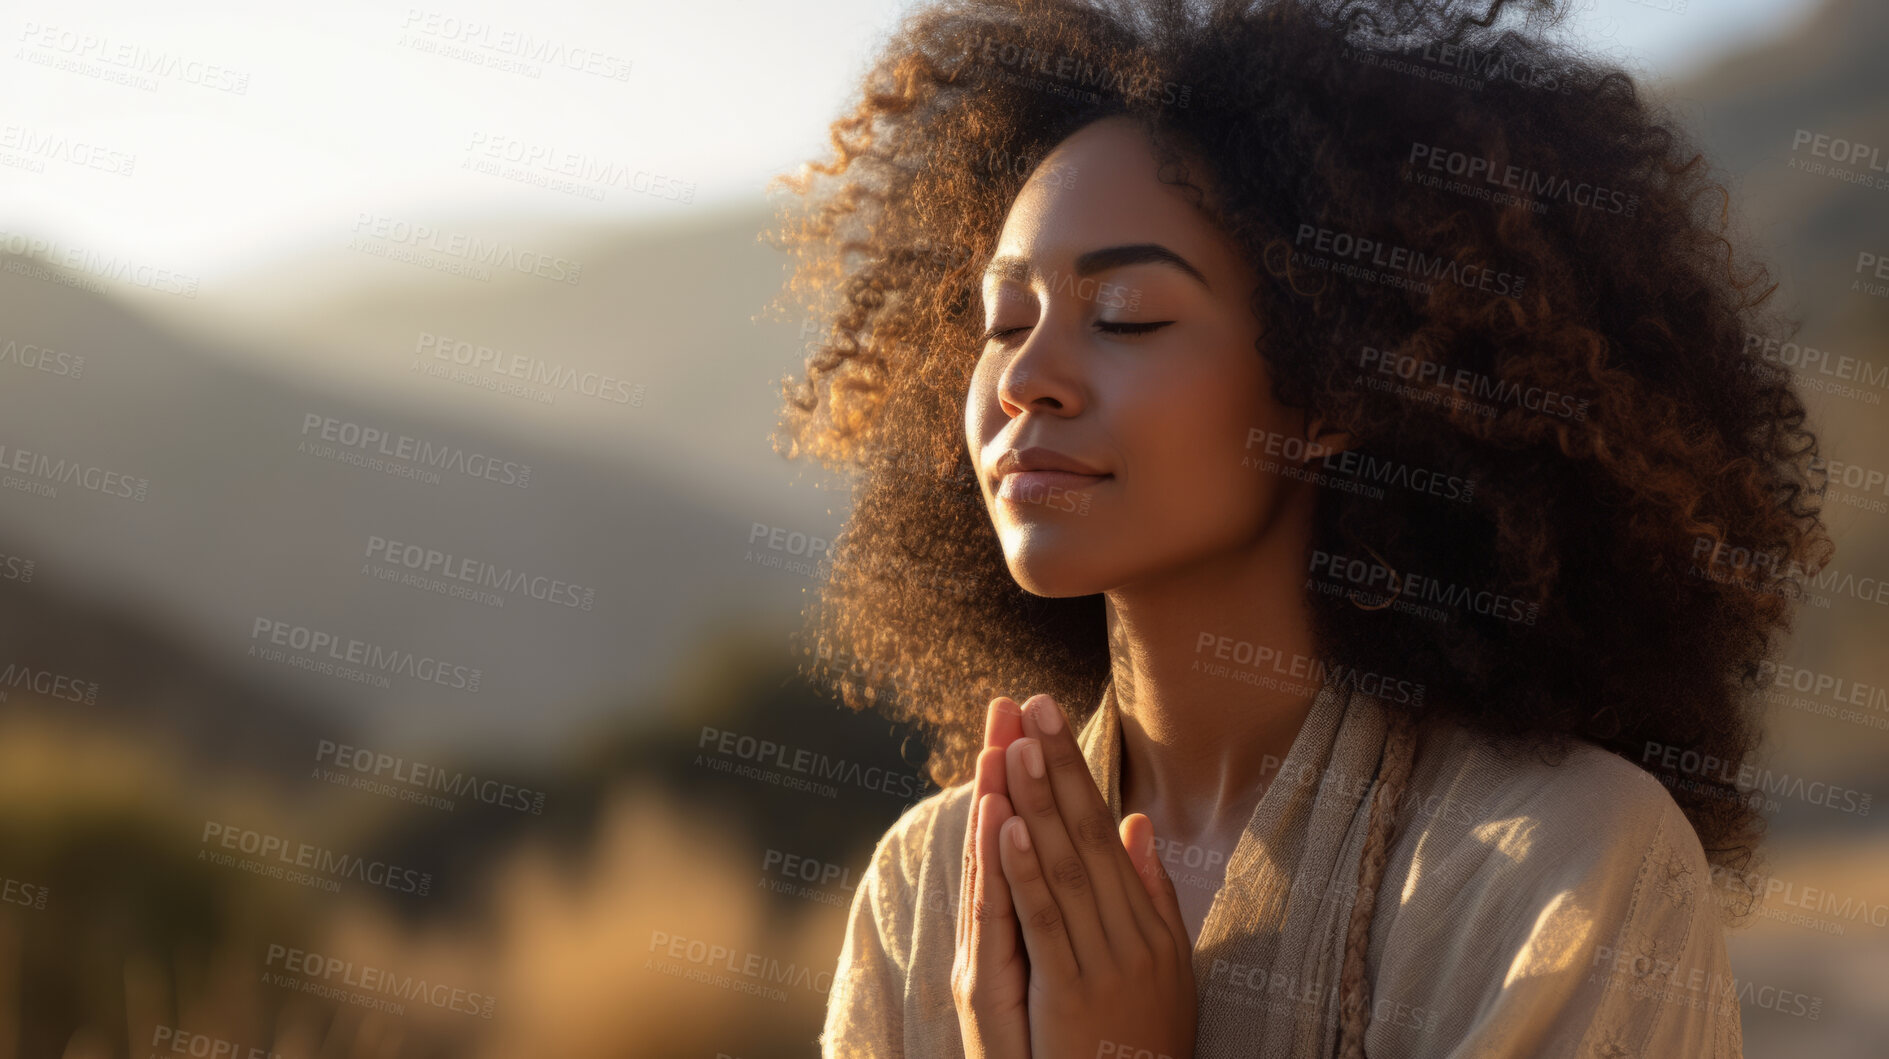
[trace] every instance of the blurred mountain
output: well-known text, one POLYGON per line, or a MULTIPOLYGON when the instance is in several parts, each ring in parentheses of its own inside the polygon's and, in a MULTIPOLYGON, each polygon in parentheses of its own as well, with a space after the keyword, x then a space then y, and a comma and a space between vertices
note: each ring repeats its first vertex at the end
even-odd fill
MULTIPOLYGON (((1881 56, 1889 49, 1889 6, 1868 0, 1823 0, 1792 31, 1721 57, 1686 81, 1663 88, 1731 188, 1734 212, 1780 286, 1777 297, 1802 323, 1795 342, 1880 369, 1889 362, 1889 300, 1850 290, 1859 251, 1889 253, 1889 77, 1883 76, 1881 56), (1876 187, 1814 170, 1817 163, 1875 177, 1876 187), (1863 153, 1846 165, 1836 165, 1837 141, 1858 145, 1863 153)), ((1798 664, 1876 685, 1888 679, 1878 648, 1885 624, 1873 614, 1864 619, 1840 607, 1801 611, 1788 656, 1798 664)), ((1871 469, 1889 467, 1889 392, 1862 384, 1859 398, 1804 389, 1825 457, 1871 469)), ((1848 725, 1795 723, 1787 716, 1778 723, 1781 768, 1795 755, 1799 767, 1880 769, 1874 741, 1854 739, 1848 725)), ((1837 503, 1825 506, 1837 542, 1839 567, 1865 577, 1889 570, 1889 518, 1837 503)))
MULTIPOLYGON (((788 257, 759 240, 772 215, 759 199, 748 208, 708 210, 669 220, 583 226, 506 217, 436 218, 430 243, 442 244, 457 236, 561 260, 578 273, 574 284, 497 266, 481 281, 360 251, 360 236, 339 230, 332 241, 266 262, 209 291, 200 307, 175 299, 150 299, 150 307, 193 335, 223 338, 206 346, 255 365, 366 397, 503 427, 605 464, 622 464, 661 477, 737 515, 767 521, 756 509, 818 512, 837 505, 816 487, 782 492, 802 468, 775 455, 768 442, 781 403, 779 377, 799 369, 807 339, 800 320, 763 318, 764 309, 780 290, 788 257), (560 392, 553 403, 530 400, 414 371, 414 363, 450 368, 474 357, 600 374, 641 390, 641 404, 629 405, 560 392)), ((448 254, 422 255, 435 265, 458 262, 448 254)), ((495 381, 498 372, 474 372, 483 384, 495 381)), ((815 470, 808 481, 834 484, 815 470)))
POLYGON ((784 647, 811 576, 752 562, 749 541, 755 522, 830 539, 819 517, 831 497, 791 486, 778 455, 773 491, 757 486, 745 496, 692 485, 681 471, 696 464, 686 447, 595 454, 531 435, 526 424, 469 408, 458 416, 369 387, 344 390, 197 335, 187 335, 112 298, 8 271, 0 276, 0 309, 16 351, 0 364, 0 444, 10 473, 0 495, 0 532, 17 558, 32 561, 38 587, 108 597, 203 655, 298 697, 326 700, 349 722, 400 744, 502 744, 514 755, 548 750, 579 721, 660 687, 668 660, 718 617, 732 613, 776 630, 784 647), (300 627, 422 661, 380 687, 250 656, 300 627), (344 451, 355 428, 440 446, 473 473, 444 470, 434 485, 297 450, 313 443, 344 451), (367 555, 375 537, 451 556, 426 573, 473 561, 518 578, 471 600, 377 578, 372 571, 417 572, 367 555), (81 371, 63 374, 21 366, 28 346, 83 360, 81 371), (61 462, 93 478, 68 480, 41 496, 61 462), (480 477, 483 456, 498 462, 492 477, 521 479, 522 486, 480 477), (477 668, 478 691, 446 686, 477 668), (450 667, 442 681, 430 680, 429 658, 450 667))
MULTIPOLYGON (((83 727, 114 728, 141 734, 201 768, 277 778, 302 775, 319 740, 355 741, 356 727, 325 712, 326 699, 311 689, 280 686, 233 665, 208 658, 174 628, 139 611, 125 609, 118 599, 50 581, 36 562, 29 571, 21 561, 10 565, 23 576, 0 579, 0 703, 10 718, 30 714, 83 727)), ((17 560, 21 549, 0 542, 0 553, 17 560)))
POLYGON ((1672 95, 1687 104, 1681 111, 1713 159, 1735 182, 1736 201, 1786 284, 1784 292, 1809 321, 1803 340, 1820 348, 1844 340, 1859 344, 1845 353, 1883 361, 1882 337, 1889 332, 1889 301, 1849 292, 1858 251, 1889 253, 1889 77, 1884 77, 1882 56, 1889 50, 1889 6, 1874 0, 1824 0, 1794 31, 1724 56, 1673 88, 1672 95), (1817 153, 1815 141, 1801 142, 1800 133, 1853 143, 1873 152, 1843 167, 1875 177, 1878 187, 1856 184, 1802 168, 1809 163, 1834 161, 1817 153))

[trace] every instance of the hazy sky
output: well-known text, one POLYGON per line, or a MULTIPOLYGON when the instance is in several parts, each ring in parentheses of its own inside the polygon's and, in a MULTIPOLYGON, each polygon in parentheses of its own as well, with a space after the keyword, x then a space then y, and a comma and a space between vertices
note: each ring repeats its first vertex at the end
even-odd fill
MULTIPOLYGON (((453 215, 564 214, 587 218, 685 215, 721 203, 755 200, 766 178, 819 151, 826 126, 862 73, 871 46, 907 0, 748 0, 407 4, 336 0, 287 13, 250 2, 148 4, 134 0, 42 0, 9 7, 0 66, 0 225, 11 250, 32 236, 87 258, 130 257, 130 264, 214 283, 256 262, 307 248, 344 246, 356 230, 453 215), (526 172, 555 180, 537 158, 602 176, 560 189, 527 182, 526 172), (542 46, 586 60, 580 70, 518 58, 542 46)), ((1587 31, 1662 76, 1676 75, 1740 38, 1775 33, 1808 11, 1809 0, 1584 0, 1587 31)))

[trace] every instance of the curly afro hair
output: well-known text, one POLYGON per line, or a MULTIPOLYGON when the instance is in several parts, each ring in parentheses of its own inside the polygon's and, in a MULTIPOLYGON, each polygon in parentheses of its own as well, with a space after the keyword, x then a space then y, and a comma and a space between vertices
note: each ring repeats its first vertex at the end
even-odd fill
POLYGON ((1497 736, 1592 739, 1662 778, 1716 865, 1748 865, 1763 831, 1755 806, 1718 771, 1669 767, 1670 760, 1740 762, 1757 749, 1759 669, 1789 625, 1802 580, 1835 550, 1818 513, 1817 441, 1789 377, 1758 364, 1747 336, 1774 331, 1767 273, 1734 249, 1727 196, 1674 118, 1646 99, 1629 75, 1550 34, 1556 3, 1293 0, 939 0, 906 16, 868 72, 855 107, 831 126, 832 156, 788 177, 775 243, 793 256, 789 296, 824 327, 802 378, 787 378, 777 449, 855 474, 855 504, 807 626, 818 669, 856 709, 869 702, 928 734, 933 779, 947 785, 967 779, 986 703, 998 694, 1049 692, 1078 712, 1093 708, 1110 668, 1102 597, 1033 597, 1010 577, 962 436, 964 403, 981 336, 980 279, 1011 202, 1042 158, 1070 133, 1102 117, 1130 115, 1147 129, 1165 182, 1183 187, 1261 276, 1250 298, 1277 401, 1305 409, 1352 439, 1349 459, 1421 467, 1475 484, 1465 503, 1410 490, 1319 490, 1313 548, 1324 556, 1367 557, 1371 587, 1464 586, 1513 600, 1513 613, 1454 613, 1439 623, 1402 606, 1356 607, 1361 590, 1309 594, 1323 657, 1422 683, 1432 710, 1497 736))

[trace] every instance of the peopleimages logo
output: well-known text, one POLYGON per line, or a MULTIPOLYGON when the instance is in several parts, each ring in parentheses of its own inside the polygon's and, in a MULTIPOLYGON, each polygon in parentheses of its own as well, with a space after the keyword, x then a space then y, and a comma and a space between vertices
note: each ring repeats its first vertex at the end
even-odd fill
POLYGON ((422 802, 451 810, 453 802, 424 793, 437 790, 457 797, 468 797, 485 804, 541 816, 546 796, 544 792, 460 771, 325 739, 318 741, 313 778, 391 796, 404 801, 422 802), (321 764, 332 764, 334 769, 321 768, 321 764))
POLYGON ((82 461, 63 457, 56 458, 38 451, 0 441, 0 480, 6 487, 47 497, 56 497, 60 485, 71 485, 102 495, 144 502, 150 485, 149 479, 132 476, 82 461))
MULTIPOLYGON (((252 640, 297 651, 299 657, 322 656, 373 671, 370 675, 392 673, 461 690, 478 692, 482 670, 449 663, 409 651, 386 649, 377 645, 259 615, 252 624, 252 640)), ((287 661, 282 651, 275 651, 267 657, 272 661, 287 661)), ((261 657, 264 652, 253 643, 249 653, 261 657)))
POLYGON ((187 1031, 163 1024, 156 1024, 149 1046, 156 1050, 149 1059, 158 1059, 164 1055, 189 1056, 195 1059, 287 1059, 286 1055, 260 1046, 245 1047, 233 1041, 207 1034, 187 1031))
POLYGON ((1574 81, 1559 76, 1555 70, 1495 47, 1435 42, 1408 43, 1371 37, 1370 28, 1360 21, 1353 23, 1353 42, 1348 42, 1338 58, 1404 75, 1477 92, 1498 80, 1543 92, 1574 92, 1574 81))
POLYGON ((1477 482, 1353 449, 1340 449, 1294 435, 1250 427, 1240 465, 1350 491, 1374 500, 1384 498, 1383 486, 1393 486, 1464 503, 1471 501, 1477 482), (1324 474, 1309 470, 1312 461, 1317 461, 1324 474))
POLYGON ((1821 780, 1814 781, 1743 762, 1727 760, 1687 747, 1647 741, 1641 760, 1642 767, 1655 762, 1668 774, 1656 775, 1665 785, 1711 794, 1710 787, 1735 790, 1741 795, 1757 794, 1792 798, 1810 804, 1862 816, 1870 815, 1873 794, 1821 780))
POLYGON ((432 484, 438 484, 441 470, 523 488, 528 486, 532 466, 385 430, 378 427, 311 412, 305 413, 301 433, 304 439, 297 451, 322 458, 354 464, 402 477, 424 477, 432 484))
POLYGON ((632 73, 631 59, 589 47, 475 19, 468 19, 446 12, 409 7, 399 28, 405 33, 463 47, 473 55, 483 53, 552 66, 616 81, 627 81, 632 73))
POLYGON ((17 580, 23 583, 32 582, 38 562, 36 559, 0 553, 0 580, 17 580))
MULTIPOLYGON (((760 987, 771 988, 775 983, 788 984, 826 995, 832 984, 832 973, 830 969, 789 962, 784 963, 777 958, 753 951, 742 952, 728 946, 654 929, 647 951, 701 967, 722 970, 739 977, 736 982, 716 981, 680 973, 675 976, 701 980, 727 987, 741 985, 750 987, 741 991, 760 992, 760 987)), ((645 968, 672 974, 680 970, 654 964, 653 958, 646 958, 645 968)), ((785 999, 784 994, 760 993, 774 999, 785 999)))
MULTIPOLYGON (((1314 689, 1330 684, 1351 689, 1400 705, 1421 706, 1427 690, 1424 684, 1363 670, 1357 667, 1306 656, 1296 651, 1283 651, 1274 647, 1202 630, 1196 638, 1196 653, 1243 666, 1251 666, 1302 681, 1314 689)), ((1201 660, 1196 658, 1193 669, 1203 669, 1201 660)))
POLYGON ((1115 92, 1127 98, 1186 108, 1192 96, 1192 86, 1154 78, 1138 72, 1127 73, 1107 67, 1098 67, 1086 59, 1067 54, 1055 54, 988 35, 972 39, 972 47, 968 51, 984 61, 1025 73, 1041 75, 1074 90, 1093 96, 1093 89, 1115 92))
MULTIPOLYGON (((444 1010, 489 1019, 493 1017, 495 998, 444 983, 430 982, 424 978, 272 943, 267 950, 266 966, 304 977, 299 980, 271 971, 264 978, 275 985, 301 989, 315 995, 339 999, 358 1006, 377 1007, 387 1004, 386 997, 411 1002, 416 1001, 444 1010)), ((388 1009, 404 1013, 397 1003, 388 1009)))
POLYGON ((472 586, 584 611, 593 610, 595 593, 593 588, 519 570, 415 544, 369 534, 364 556, 419 575, 412 580, 416 587, 427 587, 431 577, 444 578, 463 586, 472 586))
POLYGON ((1410 570, 1397 571, 1376 562, 1314 549, 1308 571, 1339 587, 1349 586, 1394 598, 1396 607, 1421 604, 1438 604, 1478 615, 1532 626, 1537 622, 1541 604, 1491 590, 1470 588, 1410 570))
POLYGON ((619 404, 640 404, 641 384, 633 385, 626 380, 595 371, 580 371, 566 365, 555 364, 536 356, 437 334, 429 331, 419 331, 414 352, 416 358, 424 357, 521 383, 521 388, 540 387, 548 393, 566 392, 619 404))
POLYGON ((510 135, 480 130, 472 133, 467 149, 470 155, 462 168, 526 178, 527 182, 537 182, 536 177, 562 190, 594 192, 599 200, 605 188, 624 190, 685 204, 692 203, 698 186, 696 182, 643 169, 583 152, 571 151, 552 144, 530 142, 510 135))
POLYGON ((1525 288, 1526 278, 1506 272, 1497 272, 1486 266, 1462 262, 1432 254, 1302 222, 1296 233, 1295 244, 1303 249, 1309 244, 1319 252, 1347 262, 1368 264, 1372 268, 1425 279, 1443 279, 1467 288, 1476 289, 1517 298, 1525 288))
POLYGON ((414 253, 436 254, 462 263, 474 278, 489 280, 488 268, 496 268, 572 285, 580 284, 583 266, 581 262, 462 232, 446 232, 424 223, 412 223, 401 218, 357 211, 350 248, 425 264, 408 256, 414 253), (405 251, 406 255, 394 255, 393 250, 405 251))
POLYGON ((1889 366, 1877 366, 1855 357, 1756 332, 1748 332, 1745 350, 1752 356, 1740 365, 1746 372, 1780 380, 1794 380, 1800 387, 1872 405, 1881 405, 1883 392, 1889 389, 1889 366))
POLYGON ((1770 875, 1741 871, 1714 864, 1710 870, 1711 882, 1722 890, 1721 900, 1750 897, 1769 907, 1758 909, 1758 915, 1840 936, 1845 933, 1844 921, 1850 924, 1862 923, 1878 928, 1889 928, 1889 905, 1770 875))
POLYGON ((197 276, 115 253, 109 254, 89 248, 25 233, 0 230, 0 249, 11 255, 40 260, 51 266, 115 282, 126 283, 159 293, 165 293, 195 299, 199 291, 200 280, 197 276))
POLYGON ((843 908, 849 905, 857 880, 852 869, 843 865, 769 848, 764 854, 759 886, 778 895, 843 908))
POLYGON ((1481 184, 1488 188, 1499 188, 1537 202, 1547 200, 1629 216, 1637 210, 1637 198, 1622 191, 1514 165, 1436 145, 1413 142, 1406 163, 1414 167, 1421 165, 1429 170, 1481 184))
POLYGON ((6 702, 13 691, 28 691, 44 697, 89 705, 96 704, 101 685, 95 681, 91 681, 46 669, 9 662, 0 671, 0 702, 6 702))
POLYGON ((1472 402, 1468 405, 1487 417, 1492 417, 1499 411, 1493 405, 1501 404, 1571 420, 1585 421, 1590 401, 1536 385, 1525 386, 1461 367, 1453 367, 1412 355, 1362 346, 1358 362, 1359 369, 1417 384, 1419 400, 1433 388, 1465 396, 1472 402))
POLYGON ((55 376, 79 379, 84 375, 85 359, 83 355, 53 349, 28 342, 22 342, 8 337, 0 346, 0 363, 11 363, 25 369, 34 370, 55 376))
POLYGON ((137 155, 72 137, 60 132, 48 131, 14 123, 0 124, 0 150, 18 152, 23 166, 34 172, 44 172, 46 160, 58 161, 78 168, 95 169, 112 175, 133 176, 137 155))
POLYGON ((1826 175, 1847 183, 1856 184, 1879 190, 1889 189, 1889 159, 1881 147, 1800 128, 1794 132, 1792 143, 1792 157, 1787 164, 1790 168, 1816 175, 1826 175), (1809 159, 1800 156, 1808 146, 1809 159))
MULTIPOLYGON (((708 750, 722 758, 745 762, 749 768, 763 766, 798 775, 881 792, 910 800, 926 790, 924 778, 914 773, 901 772, 832 757, 820 752, 792 748, 783 744, 705 725, 698 740, 698 750, 708 750)), ((698 754, 697 761, 702 762, 702 755, 698 754)))
POLYGON ((1866 727, 1889 730, 1889 690, 1882 686, 1779 662, 1760 662, 1758 676, 1764 702, 1774 706, 1782 706, 1866 727))
POLYGON ((45 910, 49 889, 42 885, 37 885, 6 877, 0 877, 0 902, 17 905, 35 910, 45 910))
POLYGON ((157 50, 138 42, 88 30, 80 30, 26 20, 16 40, 21 44, 11 58, 52 66, 59 66, 89 75, 101 72, 113 75, 104 78, 154 92, 161 78, 181 83, 237 95, 246 95, 251 74, 174 53, 167 48, 157 50))
POLYGON ((350 879, 397 892, 424 897, 429 894, 433 875, 379 860, 371 860, 266 833, 213 820, 204 821, 198 860, 210 861, 333 891, 338 889, 338 881, 350 879), (258 860, 239 862, 217 850, 236 851, 258 860), (288 867, 319 874, 320 878, 285 872, 288 867))

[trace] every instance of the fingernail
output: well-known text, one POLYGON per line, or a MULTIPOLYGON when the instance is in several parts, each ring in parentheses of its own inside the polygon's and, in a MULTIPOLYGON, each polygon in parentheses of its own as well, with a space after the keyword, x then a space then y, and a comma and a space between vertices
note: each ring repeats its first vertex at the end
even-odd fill
POLYGON ((1020 850, 1027 851, 1031 848, 1031 844, 1027 827, 1022 822, 1020 818, 1012 818, 1015 823, 1011 827, 1013 844, 1020 850))
POLYGON ((1037 701, 1035 708, 1037 727, 1046 735, 1056 734, 1062 728, 1062 718, 1057 704, 1047 695, 1037 701))
POLYGON ((1027 772, 1033 778, 1044 778, 1045 770, 1040 744, 1033 740, 1025 742, 1021 752, 1023 756, 1027 772))
POLYGON ((1021 708, 1011 699, 1006 697, 998 699, 997 708, 1000 713, 1015 715, 1021 715, 1021 708))

